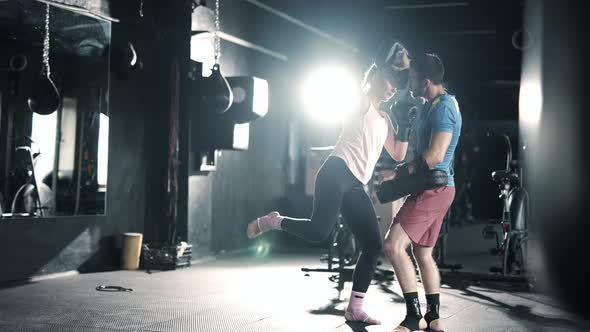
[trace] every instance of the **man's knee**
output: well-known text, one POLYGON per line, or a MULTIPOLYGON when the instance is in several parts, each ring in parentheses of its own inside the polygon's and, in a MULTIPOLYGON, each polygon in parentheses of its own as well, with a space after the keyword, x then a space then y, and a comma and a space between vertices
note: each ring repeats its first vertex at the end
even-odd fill
POLYGON ((409 238, 399 224, 394 224, 390 229, 386 237, 384 245, 384 253, 388 258, 393 259, 404 256, 408 255, 406 250, 409 246, 411 242, 409 238))
POLYGON ((429 249, 423 248, 414 248, 413 251, 414 256, 416 260, 419 265, 423 265, 434 261, 432 248, 427 248, 429 249))
POLYGON ((405 255, 407 255, 406 248, 407 250, 407 244, 399 242, 392 241, 391 239, 387 239, 383 247, 384 252, 386 256, 392 259, 405 255))

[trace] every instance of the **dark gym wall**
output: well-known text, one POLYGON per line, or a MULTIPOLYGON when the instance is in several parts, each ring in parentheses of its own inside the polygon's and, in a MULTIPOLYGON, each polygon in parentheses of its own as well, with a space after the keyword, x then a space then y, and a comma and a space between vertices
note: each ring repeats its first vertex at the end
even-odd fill
POLYGON ((118 1, 111 4, 112 15, 122 21, 113 25, 112 43, 132 41, 144 64, 144 70, 126 80, 119 80, 111 74, 110 106, 109 165, 106 215, 26 220, 0 220, 0 281, 25 279, 33 275, 59 272, 78 269, 83 272, 116 268, 119 261, 117 248, 121 232, 145 232, 145 241, 154 241, 158 236, 158 230, 165 220, 166 204, 165 199, 167 140, 170 82, 169 70, 172 57, 189 51, 179 47, 178 39, 172 39, 162 32, 182 26, 189 30, 190 20, 188 16, 183 19, 183 11, 166 3, 144 1, 144 19, 139 20, 138 10, 139 5, 137 1, 123 2, 118 1), (167 17, 175 17, 170 21, 167 17))

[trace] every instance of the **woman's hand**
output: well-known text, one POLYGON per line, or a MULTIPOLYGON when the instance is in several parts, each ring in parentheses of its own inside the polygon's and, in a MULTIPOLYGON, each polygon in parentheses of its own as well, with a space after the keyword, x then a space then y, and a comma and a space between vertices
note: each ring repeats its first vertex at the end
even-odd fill
POLYGON ((379 173, 378 177, 379 183, 380 184, 386 181, 392 180, 396 177, 397 173, 395 170, 381 170, 379 173))

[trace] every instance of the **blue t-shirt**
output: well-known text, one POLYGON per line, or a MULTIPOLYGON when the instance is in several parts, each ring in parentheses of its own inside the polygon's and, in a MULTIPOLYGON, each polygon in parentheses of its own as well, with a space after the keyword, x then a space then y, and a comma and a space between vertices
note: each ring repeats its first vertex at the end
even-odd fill
POLYGON ((454 178, 453 161, 455 149, 459 139, 462 122, 462 118, 459 110, 459 106, 454 96, 447 94, 442 94, 432 101, 426 104, 424 109, 419 116, 419 120, 416 127, 417 133, 416 152, 422 154, 429 149, 432 132, 447 132, 452 133, 452 139, 447 150, 443 161, 433 168, 446 171, 449 176, 448 182, 448 186, 455 186, 454 178))

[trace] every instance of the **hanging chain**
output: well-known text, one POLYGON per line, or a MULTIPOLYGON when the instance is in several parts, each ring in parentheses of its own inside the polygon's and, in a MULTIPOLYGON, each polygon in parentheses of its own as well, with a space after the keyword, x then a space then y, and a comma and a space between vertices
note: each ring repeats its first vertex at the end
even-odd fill
POLYGON ((42 59, 44 67, 43 72, 49 80, 51 80, 50 76, 51 74, 49 60, 50 37, 49 25, 50 19, 50 5, 46 5, 45 28, 45 34, 43 44, 43 54, 42 59))
POLYGON ((214 48, 214 54, 215 64, 219 64, 220 50, 220 42, 219 33, 220 29, 219 6, 219 0, 216 0, 215 5, 215 26, 214 39, 215 37, 214 43, 215 41, 214 48))
POLYGON ((139 13, 139 17, 143 18, 144 16, 143 8, 144 6, 143 0, 140 0, 140 6, 139 13))

